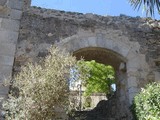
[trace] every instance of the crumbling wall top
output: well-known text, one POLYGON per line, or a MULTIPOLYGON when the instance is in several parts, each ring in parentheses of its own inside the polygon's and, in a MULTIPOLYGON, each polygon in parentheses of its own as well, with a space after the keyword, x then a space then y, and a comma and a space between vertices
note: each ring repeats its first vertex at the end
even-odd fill
POLYGON ((73 20, 79 22, 88 22, 88 21, 92 22, 96 22, 108 25, 115 23, 120 25, 122 24, 131 25, 129 24, 134 24, 135 26, 140 25, 140 27, 147 27, 151 28, 155 30, 159 30, 160 28, 160 20, 156 20, 149 18, 142 18, 138 16, 137 17, 133 17, 121 14, 120 16, 103 16, 90 13, 82 14, 84 13, 73 12, 69 12, 58 10, 51 9, 47 9, 39 7, 32 6, 34 7, 29 7, 31 8, 26 11, 30 14, 40 16, 44 18, 57 18, 63 20, 73 20))

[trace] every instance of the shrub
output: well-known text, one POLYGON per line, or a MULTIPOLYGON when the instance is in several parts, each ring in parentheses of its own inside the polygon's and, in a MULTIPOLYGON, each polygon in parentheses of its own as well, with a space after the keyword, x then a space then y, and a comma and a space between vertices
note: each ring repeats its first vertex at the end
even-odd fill
POLYGON ((42 61, 38 64, 34 64, 30 63, 24 67, 22 69, 20 73, 14 77, 13 83, 12 85, 12 89, 9 95, 9 99, 8 100, 4 102, 3 106, 6 111, 6 120, 50 120, 54 118, 55 118, 57 109, 61 108, 62 110, 67 109, 68 105, 68 99, 69 93, 68 82, 70 75, 70 68, 74 66, 76 63, 76 59, 70 55, 58 49, 59 48, 52 47, 50 51, 49 52, 50 54, 42 61), (15 88, 16 90, 16 95, 15 92, 15 88))
POLYGON ((139 120, 160 120, 160 83, 153 83, 149 84, 143 89, 142 90, 140 93, 135 96, 133 103, 133 111, 136 119, 139 120))

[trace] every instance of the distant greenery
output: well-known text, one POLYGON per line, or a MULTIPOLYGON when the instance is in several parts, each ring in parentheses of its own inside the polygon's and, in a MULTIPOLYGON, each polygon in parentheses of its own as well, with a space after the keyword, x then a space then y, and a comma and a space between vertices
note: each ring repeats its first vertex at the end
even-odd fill
POLYGON ((160 13, 160 0, 129 0, 130 4, 131 2, 131 7, 132 5, 135 9, 139 9, 140 7, 144 7, 142 8, 146 11, 146 15, 149 16, 154 16, 155 10, 157 10, 156 13, 158 10, 159 15, 160 13))
POLYGON ((115 83, 115 73, 113 67, 109 65, 105 65, 100 63, 98 63, 94 60, 90 61, 82 61, 81 64, 83 64, 84 67, 85 65, 88 70, 89 77, 85 79, 83 79, 83 85, 84 85, 86 90, 85 91, 85 95, 88 96, 92 93, 104 93, 108 94, 113 91, 113 88, 110 86, 115 83))
POLYGON ((143 89, 142 90, 139 94, 135 96, 133 103, 133 112, 135 116, 136 120, 160 120, 160 83, 151 83, 153 84, 149 84, 143 89))

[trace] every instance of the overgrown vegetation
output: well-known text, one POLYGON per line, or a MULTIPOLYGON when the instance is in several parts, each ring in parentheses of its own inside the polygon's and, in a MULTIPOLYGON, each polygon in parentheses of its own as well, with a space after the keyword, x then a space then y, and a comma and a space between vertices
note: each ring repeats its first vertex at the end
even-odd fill
POLYGON ((115 84, 115 73, 113 67, 109 65, 105 65, 100 63, 98 63, 94 60, 90 61, 82 61, 81 63, 82 65, 87 67, 88 69, 88 73, 89 77, 85 79, 81 80, 83 81, 83 85, 85 86, 85 95, 88 96, 92 94, 93 93, 106 93, 106 95, 109 94, 114 91, 112 87, 110 86, 113 84, 115 84))
POLYGON ((31 63, 24 67, 23 67, 21 72, 16 76, 14 78, 12 86, 11 94, 9 94, 9 98, 8 100, 4 102, 3 106, 6 111, 6 120, 51 120, 56 117, 56 112, 58 109, 65 110, 63 109, 68 109, 69 101, 69 94, 68 81, 70 77, 70 69, 77 64, 77 62, 75 58, 68 54, 63 51, 62 51, 57 48, 53 47, 49 52, 50 54, 47 58, 39 63, 41 64, 31 64, 31 63))
POLYGON ((153 84, 149 84, 143 89, 142 90, 139 94, 135 96, 133 103, 133 112, 135 116, 135 119, 138 120, 160 120, 160 83, 151 83, 153 84))
POLYGON ((70 54, 63 51, 53 46, 50 51, 48 56, 43 60, 38 63, 30 63, 22 68, 20 73, 15 76, 13 80, 11 85, 11 89, 8 100, 3 103, 3 107, 6 112, 5 117, 6 120, 51 120, 58 117, 57 114, 59 115, 59 112, 68 112, 73 109, 69 101, 69 84, 71 79, 81 80, 85 84, 87 89, 86 94, 88 95, 94 92, 101 92, 110 93, 110 86, 114 81, 114 71, 112 67, 101 64, 94 61, 85 61, 81 60, 76 62, 76 58, 71 56, 70 54))

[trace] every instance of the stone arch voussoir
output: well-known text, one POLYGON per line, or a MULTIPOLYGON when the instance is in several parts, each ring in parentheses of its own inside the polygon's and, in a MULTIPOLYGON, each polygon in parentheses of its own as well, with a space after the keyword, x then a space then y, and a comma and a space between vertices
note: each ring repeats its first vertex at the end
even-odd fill
MULTIPOLYGON (((145 57, 139 53, 140 46, 139 43, 135 42, 132 42, 128 41, 128 44, 118 40, 108 39, 104 37, 93 35, 86 37, 88 36, 84 36, 74 35, 65 39, 64 39, 58 43, 57 44, 58 46, 66 49, 66 51, 71 52, 73 52, 83 48, 91 47, 95 47, 104 48, 112 51, 119 54, 123 58, 126 63, 127 72, 126 70, 127 78, 127 92, 128 96, 129 104, 132 104, 133 97, 139 92, 138 85, 138 80, 140 76, 140 74, 138 71, 139 69, 145 67, 140 64, 145 62, 142 61, 145 61, 145 57)), ((148 66, 147 65, 145 69, 147 69, 148 66)))
POLYGON ((61 47, 66 49, 67 51, 72 52, 73 52, 80 49, 88 47, 96 47, 105 48, 115 52, 119 54, 125 58, 126 58, 126 55, 127 57, 129 50, 130 52, 130 47, 126 44, 123 43, 119 41, 108 39, 99 39, 95 36, 85 37, 81 37, 74 35, 74 36, 67 38, 63 40, 60 43, 56 44, 61 47))

